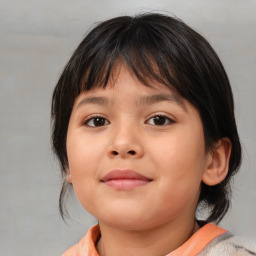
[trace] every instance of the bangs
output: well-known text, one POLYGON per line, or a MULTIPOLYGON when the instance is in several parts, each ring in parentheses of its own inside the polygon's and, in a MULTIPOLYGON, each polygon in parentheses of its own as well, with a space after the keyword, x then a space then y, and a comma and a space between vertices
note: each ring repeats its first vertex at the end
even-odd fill
POLYGON ((180 60, 180 56, 175 56, 175 54, 169 52, 170 44, 169 39, 164 41, 159 31, 151 25, 138 22, 134 27, 132 22, 119 27, 114 32, 111 26, 111 33, 105 28, 101 35, 97 35, 94 42, 93 37, 94 31, 92 30, 78 48, 83 46, 83 49, 79 49, 80 55, 74 54, 81 59, 72 60, 76 66, 74 76, 81 79, 74 81, 73 86, 77 96, 84 91, 89 91, 96 88, 105 88, 108 84, 109 80, 116 79, 115 75, 117 70, 122 66, 127 67, 141 83, 147 86, 151 86, 155 82, 159 83, 171 89, 179 94, 185 94, 181 92, 180 79, 178 79, 176 60, 180 60), (95 41, 99 38, 103 39, 100 41, 95 41), (82 54, 80 50, 84 50, 82 54))

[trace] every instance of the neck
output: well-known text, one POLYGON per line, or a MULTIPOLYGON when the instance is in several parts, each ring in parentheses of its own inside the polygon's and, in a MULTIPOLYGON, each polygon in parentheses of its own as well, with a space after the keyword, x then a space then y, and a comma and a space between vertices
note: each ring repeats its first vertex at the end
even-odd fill
POLYGON ((172 223, 164 224, 155 228, 150 229, 146 230, 127 230, 107 225, 103 223, 99 223, 101 231, 101 238, 96 246, 100 256, 117 256, 121 255, 126 256, 133 256, 131 255, 142 256, 146 255, 149 256, 153 256, 166 255, 179 247, 193 235, 199 228, 199 227, 195 219, 190 221, 186 221, 182 226, 179 222, 178 224, 172 223))

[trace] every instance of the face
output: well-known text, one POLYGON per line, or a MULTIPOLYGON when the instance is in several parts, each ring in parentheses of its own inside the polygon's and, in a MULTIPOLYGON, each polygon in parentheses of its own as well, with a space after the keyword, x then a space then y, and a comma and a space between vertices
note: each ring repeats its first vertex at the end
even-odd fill
POLYGON ((146 229, 173 222, 180 222, 194 217, 200 191, 200 186, 203 175, 207 167, 207 154, 205 150, 203 127, 198 111, 187 101, 176 96, 167 88, 158 84, 152 84, 152 87, 147 87, 142 84, 125 68, 121 68, 113 84, 108 85, 106 89, 97 89, 79 95, 75 102, 70 119, 67 136, 67 151, 69 166, 67 173, 67 180, 72 184, 77 197, 84 208, 97 218, 100 223, 132 230, 146 229))

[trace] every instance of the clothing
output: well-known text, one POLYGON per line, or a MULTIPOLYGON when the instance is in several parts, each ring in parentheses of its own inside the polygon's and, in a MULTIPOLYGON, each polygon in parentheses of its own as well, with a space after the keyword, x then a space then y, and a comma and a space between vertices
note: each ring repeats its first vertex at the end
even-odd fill
MULTIPOLYGON (((256 244, 251 244, 251 248, 249 247, 245 248, 240 240, 229 232, 213 224, 209 223, 203 226, 182 245, 174 251, 165 256, 168 256, 231 256, 247 256, 256 255, 256 244)), ((98 224, 89 230, 85 237, 80 240, 80 242, 72 247, 63 254, 63 256, 99 256, 96 249, 96 244, 100 236, 100 232, 98 224)))

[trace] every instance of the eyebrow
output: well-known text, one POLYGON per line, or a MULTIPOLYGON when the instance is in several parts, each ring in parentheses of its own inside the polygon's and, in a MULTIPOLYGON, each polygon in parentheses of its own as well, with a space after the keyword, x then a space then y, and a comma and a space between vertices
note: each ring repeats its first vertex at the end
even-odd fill
POLYGON ((77 107, 78 109, 81 105, 88 104, 94 104, 101 105, 105 106, 110 104, 110 100, 108 98, 104 97, 89 97, 85 98, 78 103, 77 107))
POLYGON ((186 109, 184 103, 180 97, 173 94, 153 94, 155 95, 143 96, 141 97, 139 101, 139 105, 152 105, 161 102, 166 101, 175 103, 182 107, 185 111, 186 109))
MULTIPOLYGON (((183 108, 186 112, 186 109, 184 103, 180 97, 173 94, 156 94, 152 95, 149 95, 140 97, 138 103, 137 101, 137 105, 151 105, 165 101, 172 102, 177 104, 183 108)), ((109 98, 105 97, 98 96, 94 96, 92 97, 88 97, 81 100, 78 104, 76 108, 78 108, 83 105, 88 104, 95 104, 99 105, 104 106, 110 105, 111 102, 113 105, 113 101, 110 101, 109 98)))

